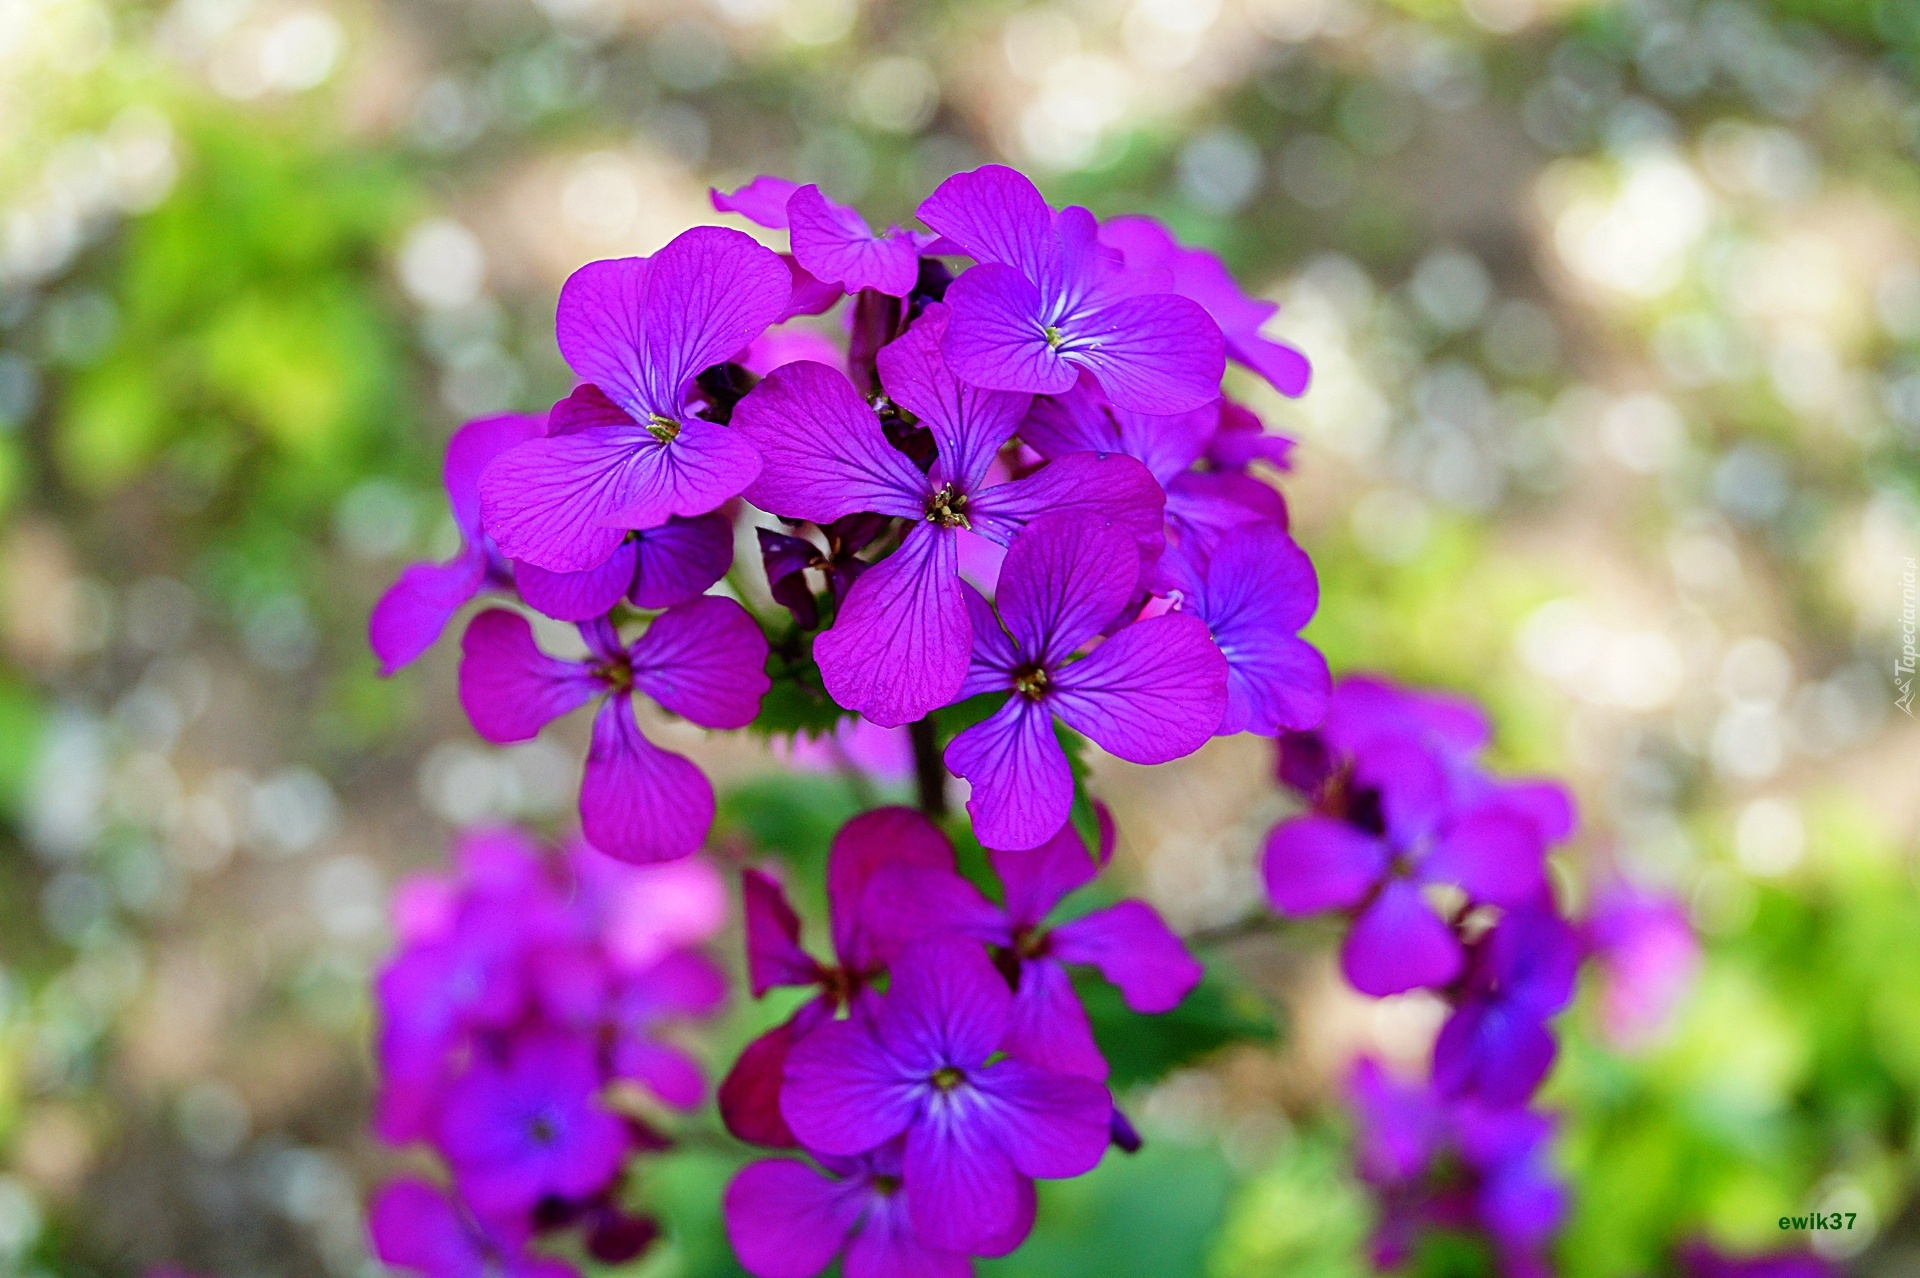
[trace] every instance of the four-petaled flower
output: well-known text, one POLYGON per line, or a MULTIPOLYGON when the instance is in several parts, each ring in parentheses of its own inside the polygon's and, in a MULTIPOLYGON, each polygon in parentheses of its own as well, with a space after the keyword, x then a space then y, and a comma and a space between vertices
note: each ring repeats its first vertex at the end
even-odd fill
POLYGON ((654 746, 641 732, 633 714, 632 695, 642 692, 666 709, 708 729, 740 728, 751 722, 771 681, 764 671, 768 646, 759 628, 739 604, 721 597, 703 596, 660 613, 637 640, 625 645, 610 620, 602 618, 578 627, 591 655, 585 661, 568 661, 541 653, 524 616, 498 608, 477 614, 465 634, 459 680, 461 701, 477 733, 493 742, 530 740, 545 724, 601 695, 606 698, 595 718, 580 797, 582 831, 596 848, 619 859, 638 862, 672 859, 695 851, 712 823, 713 791, 704 773, 687 759, 654 746))
POLYGON ((973 785, 967 806, 978 837, 987 847, 1016 850, 1037 847, 1059 831, 1071 809, 1073 781, 1067 756, 1054 730, 1055 717, 1120 758, 1143 765, 1167 762, 1200 748, 1218 727, 1227 705, 1228 665, 1199 619, 1173 612, 1128 624, 1077 661, 1073 656, 1134 604, 1142 566, 1134 539, 1084 512, 1061 512, 1035 520, 1010 548, 1000 575, 996 610, 969 586, 965 593, 973 620, 973 655, 961 696, 1003 692, 1011 694, 991 717, 957 734, 944 753, 948 767, 973 785))

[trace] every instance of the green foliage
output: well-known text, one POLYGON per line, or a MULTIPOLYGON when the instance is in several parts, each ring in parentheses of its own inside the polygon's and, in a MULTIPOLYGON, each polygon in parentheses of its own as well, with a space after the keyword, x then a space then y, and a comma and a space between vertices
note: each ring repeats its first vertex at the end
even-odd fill
POLYGON ((751 727, 764 736, 799 734, 815 738, 830 734, 839 723, 852 716, 828 696, 812 652, 813 637, 799 629, 783 611, 769 637, 769 653, 765 669, 772 684, 751 727))
POLYGON ((1273 1010, 1216 964, 1208 969, 1200 984, 1172 1012, 1145 1017, 1128 1009, 1117 990, 1093 972, 1075 971, 1073 983, 1088 1013, 1097 1042, 1111 1066, 1110 1084, 1115 1087, 1153 1081, 1182 1066, 1196 1063, 1217 1050, 1234 1043, 1274 1044, 1279 1036, 1273 1010))

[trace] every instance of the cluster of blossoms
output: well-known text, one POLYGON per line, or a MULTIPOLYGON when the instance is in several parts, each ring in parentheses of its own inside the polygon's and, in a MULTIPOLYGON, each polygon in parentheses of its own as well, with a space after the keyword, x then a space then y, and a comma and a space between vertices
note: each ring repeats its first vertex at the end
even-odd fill
MULTIPOLYGON (((853 1278, 955 1274, 1018 1245, 1032 1223, 1035 1179, 1077 1176, 1138 1139, 1103 1085, 1108 1071, 1067 972, 1094 968, 1140 1013, 1171 1010, 1199 980, 1202 969, 1149 906, 1132 901, 1053 922, 1055 908, 1107 864, 1114 833, 1080 797, 1069 751, 1080 737, 1139 765, 1186 756, 1217 735, 1309 729, 1320 720, 1331 684, 1324 658, 1297 636, 1318 603, 1314 569, 1288 534, 1286 505, 1258 468, 1285 469, 1290 444, 1221 392, 1229 357, 1290 395, 1305 389, 1306 360, 1258 332, 1275 307, 1244 296, 1212 255, 1182 247, 1152 220, 1050 208, 1023 175, 992 165, 948 179, 917 211, 928 230, 873 230, 815 188, 763 177, 713 203, 790 238, 783 255, 730 228, 690 229, 651 257, 589 263, 562 288, 555 334, 579 385, 544 417, 506 416, 468 424, 449 445, 445 481, 463 543, 452 562, 412 566, 375 608, 369 638, 388 673, 420 655, 479 592, 518 599, 474 615, 461 642, 460 699, 476 731, 496 743, 529 739, 557 717, 597 700, 578 806, 584 845, 626 863, 670 862, 700 848, 713 822, 713 788, 697 767, 643 734, 636 698, 707 729, 803 727, 761 706, 778 679, 813 727, 909 728, 923 808, 868 811, 839 832, 827 869, 832 961, 808 955, 778 878, 754 868, 742 880, 752 988, 811 987, 818 997, 745 1050, 718 1093, 724 1121, 741 1140, 803 1154, 749 1164, 727 1192, 726 1221, 743 1265, 762 1278, 812 1275, 841 1253, 853 1278), (960 875, 942 818, 950 775, 966 780, 971 830, 998 878, 997 900, 960 875), (740 604, 734 535, 751 524, 775 617, 759 621, 740 604), (543 652, 526 611, 578 628, 581 657, 543 652), (838 339, 816 320, 848 298, 838 339)), ((387 978, 385 1132, 439 1142, 466 1208, 434 1236, 514 1267, 540 1222, 607 1214, 622 1152, 647 1139, 595 1098, 611 1078, 636 1082, 670 1105, 696 1099, 698 1075, 631 1036, 623 982, 588 978, 574 959, 551 991, 545 958, 521 972, 521 942, 463 934, 457 960, 403 955, 387 978), (398 988, 445 975, 449 989, 403 1014, 398 988)), ((383 1255, 420 1268, 426 1244, 392 1224, 436 1191, 404 1182, 375 1205, 383 1255)), ((505 934, 525 939, 531 908, 505 934)))
POLYGON ((470 831, 456 847, 457 878, 412 878, 396 892, 393 922, 400 948, 376 980, 381 1078, 375 1128, 388 1143, 429 1145, 446 1167, 449 1189, 412 1176, 387 1183, 368 1209, 374 1247, 384 1262, 437 1278, 504 1272, 530 1278, 568 1278, 573 1268, 528 1244, 571 1233, 594 1260, 619 1264, 642 1253, 659 1233, 656 1222, 621 1206, 630 1155, 666 1147, 666 1140, 640 1116, 650 1108, 693 1109, 706 1095, 700 1064, 660 1035, 672 1022, 711 1017, 726 999, 726 973, 696 947, 723 926, 727 902, 721 877, 702 859, 649 868, 620 865, 577 842, 564 850, 546 849, 511 829, 470 831))

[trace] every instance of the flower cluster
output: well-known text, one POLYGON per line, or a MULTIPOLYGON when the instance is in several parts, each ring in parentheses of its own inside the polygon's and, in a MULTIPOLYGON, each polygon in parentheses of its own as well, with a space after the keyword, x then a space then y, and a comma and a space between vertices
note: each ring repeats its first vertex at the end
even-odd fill
POLYGON ((1179 246, 1152 220, 1050 208, 1025 176, 990 165, 949 179, 918 209, 928 231, 873 231, 814 187, 763 177, 713 203, 790 237, 786 255, 722 226, 687 230, 654 256, 589 263, 560 292, 556 339, 580 384, 543 418, 508 416, 468 424, 449 444, 445 479, 462 546, 451 562, 410 567, 374 610, 369 635, 387 673, 418 656, 477 592, 511 592, 531 611, 577 626, 584 656, 570 660, 543 653, 523 612, 489 608, 470 620, 463 643, 460 696, 475 729, 492 742, 523 741, 556 717, 598 700, 579 804, 584 837, 607 854, 637 863, 682 857, 699 846, 712 823, 712 788, 692 762, 650 743, 635 716, 637 698, 706 728, 742 728, 757 719, 773 668, 822 693, 823 710, 897 728, 968 697, 999 696, 1003 704, 946 746, 945 766, 969 782, 975 831, 989 847, 1034 849, 1066 822, 1074 787, 1056 723, 1137 764, 1177 759, 1220 733, 1276 733, 1317 723, 1330 683, 1323 658, 1297 636, 1318 601, 1313 567, 1288 535, 1285 502, 1252 468, 1285 468, 1290 444, 1221 392, 1229 356, 1293 395, 1306 386, 1305 360, 1257 332, 1274 307, 1243 296, 1211 255, 1179 246), (731 571, 743 502, 765 513, 756 530, 768 592, 793 617, 770 664, 767 632, 732 597, 707 593, 731 571), (849 297, 844 351, 811 322, 849 297))
POLYGON ((1060 902, 1093 879, 1112 851, 1110 822, 1096 861, 1070 824, 1037 850, 989 854, 1001 891, 993 901, 956 871, 953 846, 932 822, 913 810, 886 807, 852 819, 833 841, 827 875, 833 960, 813 958, 800 944, 800 921, 776 880, 757 870, 745 872, 748 960, 754 993, 789 985, 817 991, 792 1018, 748 1045, 720 1090, 722 1115, 735 1136, 766 1147, 800 1149, 812 1159, 770 1158, 741 1169, 724 1202, 729 1235, 744 1266, 759 1278, 809 1278, 842 1253, 849 1275, 966 1274, 969 1257, 1001 1255, 1019 1245, 1033 1222, 1033 1179, 1077 1176, 1096 1166, 1109 1143, 1136 1144, 1103 1083, 1109 1071, 1068 975, 1069 966, 1090 967, 1115 985, 1131 1009, 1150 1014, 1172 1009, 1200 979, 1201 968, 1150 906, 1131 900, 1050 924, 1060 902))
MULTIPOLYGON (((835 744, 904 730, 925 812, 882 807, 841 829, 826 870, 832 957, 813 957, 778 878, 755 868, 742 879, 751 987, 815 990, 795 1016, 748 1045, 717 1093, 726 1126, 744 1141, 805 1154, 750 1164, 727 1193, 728 1229, 745 1266, 763 1278, 814 1273, 842 1253, 849 1275, 951 1275, 1020 1244, 1033 1220, 1035 1179, 1078 1176, 1137 1137, 1104 1086, 1108 1071, 1069 970, 1099 972, 1138 1013, 1171 1010, 1202 970, 1152 909, 1134 901, 1056 918, 1056 907, 1108 863, 1114 831, 1072 766, 1081 739, 1133 764, 1167 763, 1226 733, 1273 735, 1318 724, 1331 687, 1325 659, 1298 636, 1317 606, 1318 584, 1271 480, 1291 446, 1221 391, 1229 358, 1291 395, 1306 387, 1306 360, 1258 332, 1275 307, 1244 296, 1212 255, 1180 246, 1152 220, 1052 208, 1020 173, 990 165, 949 178, 917 210, 926 230, 872 228, 817 189, 765 176, 712 202, 788 239, 786 254, 720 226, 690 229, 650 257, 588 263, 560 291, 555 336, 579 384, 546 415, 471 422, 449 444, 445 480, 462 547, 451 562, 411 566, 375 608, 369 637, 386 673, 416 658, 481 591, 518 602, 474 614, 462 639, 459 696, 474 729, 491 742, 525 741, 558 717, 597 702, 578 803, 583 846, 625 863, 675 862, 703 845, 714 817, 714 790, 699 768, 641 731, 656 709, 710 729, 814 730, 835 744), (996 898, 959 873, 943 819, 949 778, 965 779, 971 831, 998 880, 996 898), (735 537, 751 525, 760 564, 735 565, 735 537), (779 605, 757 619, 740 599, 779 605)), ((388 1190, 373 1214, 384 1256, 412 1266, 454 1252, 505 1268, 541 1267, 524 1243, 554 1221, 588 1220, 588 1250, 615 1224, 640 1232, 613 1204, 623 1155, 653 1138, 609 1106, 609 1084, 636 1084, 671 1106, 698 1100, 692 1065, 642 1033, 651 1015, 704 1011, 721 991, 702 960, 680 953, 643 972, 597 966, 583 932, 519 861, 515 872, 474 869, 458 910, 409 941, 382 983, 385 1134, 434 1141, 452 1168, 455 1200, 412 1181, 388 1190)), ((579 851, 568 864, 580 879, 612 872, 579 851)))
POLYGON ((397 891, 393 913, 400 948, 378 977, 380 1090, 375 1127, 392 1144, 429 1144, 449 1169, 448 1189, 412 1177, 388 1183, 368 1210, 376 1252, 389 1264, 438 1278, 496 1271, 564 1278, 572 1267, 528 1249, 534 1239, 576 1229, 588 1255, 613 1264, 635 1257, 656 1238, 656 1223, 621 1206, 622 1182, 630 1155, 665 1143, 637 1114, 647 1104, 683 1110, 698 1106, 706 1094, 701 1068, 689 1054, 659 1036, 672 1021, 710 1017, 726 998, 725 973, 695 947, 724 923, 725 892, 718 874, 701 859, 646 869, 620 865, 578 844, 556 853, 507 828, 468 832, 457 847, 458 878, 417 877, 397 891))

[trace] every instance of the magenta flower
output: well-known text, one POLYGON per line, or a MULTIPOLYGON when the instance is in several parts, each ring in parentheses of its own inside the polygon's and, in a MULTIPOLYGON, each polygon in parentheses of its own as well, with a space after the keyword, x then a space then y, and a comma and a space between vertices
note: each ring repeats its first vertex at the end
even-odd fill
POLYGON ((657 1037, 658 1030, 674 1021, 712 1017, 725 1005, 728 984, 726 973, 711 959, 696 951, 682 950, 669 954, 645 971, 617 982, 610 991, 605 1019, 613 1028, 611 1071, 614 1077, 640 1084, 668 1106, 685 1111, 697 1108, 705 1098, 706 1085, 703 1067, 689 1052, 657 1037))
POLYGON ((467 1215, 443 1192, 423 1181, 405 1177, 385 1184, 368 1205, 367 1218, 374 1254, 388 1266, 409 1270, 431 1278, 577 1278, 577 1271, 560 1261, 525 1251, 524 1231, 517 1237, 500 1230, 487 1228, 467 1215))
POLYGON ((1261 327, 1280 308, 1272 302, 1246 297, 1218 257, 1204 250, 1183 247, 1159 221, 1144 215, 1126 215, 1100 223, 1099 242, 1122 253, 1128 268, 1143 272, 1166 271, 1171 275, 1173 291, 1202 305, 1222 330, 1227 355, 1258 373, 1283 395, 1298 397, 1306 391, 1311 372, 1307 357, 1293 347, 1261 337, 1261 327))
POLYGON ((1679 1257, 1683 1278, 1838 1278, 1843 1271, 1838 1263, 1802 1249, 1755 1255, 1735 1255, 1723 1252, 1705 1242, 1693 1242, 1679 1249, 1679 1257))
POLYGON ((800 267, 821 282, 839 286, 849 293, 870 290, 896 297, 909 295, 918 279, 920 253, 935 237, 893 227, 876 235, 855 209, 827 199, 814 184, 800 185, 764 174, 730 195, 714 190, 709 195, 716 210, 737 212, 766 227, 789 229, 793 256, 800 267))
POLYGON ((1617 884, 1599 893, 1586 924, 1587 939, 1601 972, 1601 1019, 1608 1039, 1616 1048, 1645 1048, 1667 1024, 1692 983, 1700 961, 1700 943, 1689 920, 1685 905, 1678 899, 1617 884))
POLYGON ((581 829, 596 849, 622 860, 647 863, 691 854, 704 839, 714 814, 712 786, 693 762, 652 745, 640 731, 630 704, 635 691, 645 693, 662 707, 706 728, 732 729, 750 724, 770 683, 764 671, 767 649, 764 636, 740 604, 717 596, 704 596, 662 612, 636 641, 626 645, 606 618, 578 627, 592 654, 587 661, 566 661, 540 652, 525 617, 499 608, 482 612, 470 623, 464 639, 460 679, 460 700, 477 732, 489 741, 504 743, 532 739, 545 724, 599 696, 606 698, 595 718, 580 797, 581 829))
POLYGON ((913 1232, 930 1249, 976 1254, 1003 1247, 1028 1208, 1026 1177, 1076 1177, 1097 1165, 1108 1142, 1111 1101, 1104 1086, 1088 1078, 1050 1073, 1007 1055, 996 1058, 1012 1026, 1013 994, 978 944, 934 938, 912 946, 893 963, 889 988, 871 1015, 831 1022, 802 1037, 789 1054, 781 1103, 783 1115, 804 1146, 831 1156, 853 1156, 877 1149, 904 1134, 904 1181, 914 1187, 909 1209, 913 1232))
POLYGON ((953 872, 954 854, 950 841, 926 816, 912 809, 889 806, 851 818, 835 836, 827 860, 826 889, 834 962, 820 962, 800 946, 800 921, 777 881, 757 869, 742 872, 749 982, 756 999, 777 987, 812 988, 818 993, 788 1020, 749 1044, 719 1088, 719 1107, 729 1130, 745 1141, 772 1147, 791 1147, 796 1142, 779 1110, 779 1093, 786 1057, 794 1042, 836 1015, 871 997, 871 984, 884 973, 888 958, 913 937, 897 926, 877 931, 864 902, 869 878, 884 865, 953 872))
POLYGON ((1208 441, 1205 456, 1214 468, 1242 472, 1256 461, 1263 461, 1279 470, 1291 470, 1291 455, 1297 444, 1291 437, 1267 432, 1259 417, 1244 405, 1222 397, 1218 428, 1208 441))
POLYGON ((452 559, 443 564, 421 563, 408 566, 374 606, 368 621, 368 638, 384 676, 393 674, 430 648, 459 609, 488 584, 504 589, 512 583, 510 568, 482 527, 479 485, 482 472, 500 452, 545 433, 542 420, 527 415, 506 415, 471 421, 455 432, 448 443, 443 469, 443 482, 460 536, 460 548, 452 559))
POLYGON ((593 1043, 585 1037, 549 1032, 519 1036, 504 1061, 480 1060, 449 1088, 440 1118, 438 1145, 452 1168, 462 1197, 485 1219, 522 1217, 544 1198, 586 1199, 604 1188, 618 1172, 629 1144, 624 1122, 597 1099, 604 1082, 593 1043))
POLYGON ((1004 166, 990 165, 949 178, 918 208, 920 219, 979 263, 956 279, 945 296, 954 316, 941 345, 956 374, 966 382, 997 390, 1057 394, 1070 390, 1082 370, 1093 373, 1114 403, 1139 412, 1169 414, 1196 409, 1218 398, 1224 363, 1224 342, 1217 324, 1201 305, 1183 296, 1154 290, 1152 277, 1128 270, 1097 242, 1098 226, 1090 213, 1076 206, 1054 213, 1028 178, 1004 166))
POLYGON ((1449 920, 1442 919, 1423 896, 1424 885, 1456 885, 1472 901, 1513 907, 1534 901, 1544 889, 1544 843, 1534 823, 1495 803, 1457 808, 1447 802, 1445 773, 1431 752, 1407 738, 1376 737, 1355 754, 1345 785, 1350 820, 1315 814, 1283 821, 1269 834, 1262 862, 1268 897, 1279 912, 1295 917, 1337 908, 1356 912, 1342 951, 1343 971, 1356 990, 1381 997, 1424 986, 1443 986, 1460 974, 1465 956, 1449 920))
POLYGON ((1142 553, 1156 555, 1160 549, 1161 495, 1150 474, 1130 459, 1081 453, 1061 458, 1022 480, 987 486, 988 468, 1027 410, 1027 396, 975 389, 956 380, 940 353, 948 309, 934 304, 904 335, 881 349, 877 362, 885 392, 932 431, 939 454, 927 474, 888 442, 876 415, 841 373, 804 361, 777 369, 736 407, 734 427, 760 450, 766 465, 746 493, 751 502, 784 517, 824 524, 864 511, 913 521, 899 547, 852 583, 832 628, 817 639, 813 649, 829 696, 883 726, 898 726, 953 700, 966 676, 973 636, 959 571, 958 532, 967 528, 1003 545, 1043 511, 1093 508, 1133 533, 1142 553))
MULTIPOLYGON (((913 1191, 902 1170, 902 1141, 896 1140, 865 1154, 842 1159, 822 1154, 817 1160, 832 1174, 824 1174, 793 1158, 761 1160, 743 1167, 729 1185, 722 1204, 728 1235, 742 1266, 757 1278, 811 1278, 841 1255, 844 1278, 968 1278, 974 1272, 966 1254, 929 1248, 918 1241, 912 1226, 913 1191)), ((1002 1255, 1023 1241, 1033 1220, 1033 1200, 1030 1191, 1004 1239, 979 1254, 1002 1255)))
POLYGON ((1219 736, 1247 732, 1265 736, 1312 728, 1324 716, 1332 687, 1325 656, 1296 634, 1311 618, 1318 602, 1317 579, 1310 559, 1283 529, 1267 524, 1244 526, 1226 535, 1198 567, 1190 554, 1170 555, 1167 568, 1181 589, 1180 609, 1204 621, 1228 665, 1228 708, 1216 731, 1219 736))
POLYGON ((676 517, 657 527, 629 533, 602 565, 582 572, 555 573, 526 562, 514 567, 514 586, 529 606, 556 620, 580 622, 603 616, 624 598, 636 608, 651 610, 667 608, 702 595, 730 569, 734 553, 732 527, 726 516, 716 513, 689 519, 676 517))
POLYGON ((1440 1092, 1452 1096, 1471 1096, 1494 1108, 1525 1103, 1548 1073, 1558 1049, 1545 1023, 1569 1003, 1584 950, 1574 930, 1549 909, 1537 906, 1508 910, 1491 931, 1474 945, 1459 1003, 1436 1040, 1433 1053, 1433 1081, 1440 1092))
POLYGON ((1047 920, 1065 897, 1092 880, 1109 860, 1113 845, 1111 823, 1102 807, 1102 840, 1096 861, 1070 822, 1041 847, 1025 852, 990 851, 988 855, 1003 888, 1004 905, 994 904, 951 869, 889 865, 875 875, 867 890, 867 912, 877 927, 911 937, 950 934, 989 944, 1004 975, 1015 982, 1012 1022, 1002 1046, 1009 1054, 1049 1070, 1104 1080, 1109 1072, 1068 974, 1068 964, 1089 964, 1119 989, 1129 1009, 1146 1015, 1171 1011, 1201 979, 1204 970, 1151 906, 1132 899, 1048 927, 1047 920))
POLYGON ((1200 748, 1218 727, 1227 705, 1227 664, 1199 619, 1171 612, 1125 626, 1077 661, 1073 654, 1102 633, 1134 601, 1141 565, 1134 541, 1085 513, 1067 512, 1036 520, 1009 549, 998 583, 998 612, 969 587, 966 594, 973 621, 973 656, 960 696, 999 692, 1012 694, 990 718, 957 734, 944 753, 947 766, 973 786, 967 805, 977 837, 988 847, 1017 850, 1037 847, 1058 832, 1071 810, 1073 783, 1068 760, 1054 730, 1055 717, 1121 759, 1142 764, 1164 763, 1200 748))
POLYGON ((486 468, 480 487, 486 529, 508 556, 554 572, 579 572, 599 567, 619 548, 628 530, 658 527, 673 516, 703 516, 743 490, 759 471, 759 456, 738 433, 698 415, 692 395, 697 374, 736 355, 785 312, 792 290, 791 275, 778 256, 735 230, 700 226, 679 235, 655 256, 592 262, 575 272, 561 290, 555 331, 563 357, 585 384, 553 408, 547 435, 510 448, 486 468))

